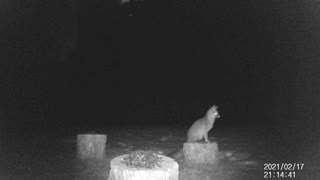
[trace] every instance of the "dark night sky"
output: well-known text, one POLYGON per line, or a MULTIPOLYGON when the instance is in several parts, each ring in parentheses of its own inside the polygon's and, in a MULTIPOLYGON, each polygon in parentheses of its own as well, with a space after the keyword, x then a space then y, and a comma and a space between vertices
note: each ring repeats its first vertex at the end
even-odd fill
POLYGON ((287 126, 298 127, 305 130, 319 127, 318 119, 320 75, 318 74, 320 49, 320 4, 315 1, 262 1, 228 1, 222 0, 212 1, 152 0, 120 6, 116 1, 102 1, 98 0, 86 1, 53 1, 45 0, 29 2, 5 0, 0 3, 0 42, 1 110, 4 121, 2 127, 22 126, 34 124, 49 128, 84 126, 90 124, 107 125, 116 121, 128 124, 143 123, 174 123, 189 124, 197 118, 201 117, 212 104, 219 104, 221 116, 220 126, 267 126, 271 128, 278 126, 287 126))

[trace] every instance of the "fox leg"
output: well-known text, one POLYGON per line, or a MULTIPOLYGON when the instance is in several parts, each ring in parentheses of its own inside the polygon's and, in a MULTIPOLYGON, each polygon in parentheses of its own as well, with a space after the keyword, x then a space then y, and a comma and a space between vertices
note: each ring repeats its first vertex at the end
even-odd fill
POLYGON ((208 139, 208 133, 204 133, 204 136, 203 134, 205 141, 205 142, 209 143, 210 141, 208 139))

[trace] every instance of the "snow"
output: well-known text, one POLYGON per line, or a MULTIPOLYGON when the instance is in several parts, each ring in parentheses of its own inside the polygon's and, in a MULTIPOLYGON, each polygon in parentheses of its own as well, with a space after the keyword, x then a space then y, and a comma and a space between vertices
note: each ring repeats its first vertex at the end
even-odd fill
MULTIPOLYGON (((101 160, 92 160, 84 161, 76 158, 76 135, 82 132, 73 131, 72 136, 61 139, 55 139, 41 138, 19 143, 14 142, 13 145, 3 147, 0 165, 0 179, 75 179, 107 179, 110 171, 110 162, 113 158, 139 149, 150 150, 163 153, 165 155, 173 151, 182 147, 186 139, 186 129, 169 126, 167 127, 136 127, 114 127, 100 131, 100 133, 107 134, 108 138, 105 157, 101 160)), ((175 159, 179 164, 179 180, 186 180, 200 179, 207 180, 215 179, 216 180, 263 179, 263 164, 285 161, 279 157, 289 156, 288 162, 299 161, 289 154, 294 152, 287 145, 286 148, 280 146, 281 144, 275 145, 267 141, 271 137, 265 138, 266 131, 241 129, 237 130, 220 130, 216 128, 209 133, 209 140, 217 143, 219 147, 219 156, 220 160, 218 164, 204 164, 196 165, 188 164, 183 158, 175 159)), ((320 169, 318 164, 312 162, 312 158, 306 159, 303 156, 299 163, 306 163, 305 170, 300 171, 296 171, 297 177, 305 175, 310 179, 316 178, 320 169), (309 166, 306 164, 313 164, 309 166)))

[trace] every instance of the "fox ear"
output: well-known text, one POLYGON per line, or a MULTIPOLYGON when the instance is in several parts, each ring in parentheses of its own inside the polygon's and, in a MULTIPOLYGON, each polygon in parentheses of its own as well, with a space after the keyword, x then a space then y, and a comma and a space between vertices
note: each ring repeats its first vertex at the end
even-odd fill
POLYGON ((219 107, 215 105, 214 105, 209 109, 217 109, 219 107))

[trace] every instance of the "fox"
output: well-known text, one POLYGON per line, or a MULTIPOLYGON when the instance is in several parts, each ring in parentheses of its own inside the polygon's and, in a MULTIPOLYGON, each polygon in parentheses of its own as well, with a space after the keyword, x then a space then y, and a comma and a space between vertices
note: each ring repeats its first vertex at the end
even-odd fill
MULTIPOLYGON (((220 118, 220 115, 218 111, 218 107, 217 105, 213 105, 207 112, 205 116, 195 121, 191 126, 188 131, 187 136, 187 142, 190 143, 191 143, 203 140, 203 138, 206 143, 209 143, 210 141, 208 138, 208 132, 212 129, 215 122, 216 118, 220 118)), ((169 156, 176 158, 179 158, 183 156, 183 152, 181 148, 178 152, 174 152, 169 154, 169 156)))
POLYGON ((209 143, 210 142, 208 138, 208 133, 213 127, 216 118, 220 118, 220 116, 218 110, 217 111, 218 106, 214 105, 209 109, 204 117, 199 119, 195 121, 189 129, 188 131, 187 138, 187 142, 189 143, 203 140, 204 139, 206 143, 209 143))

